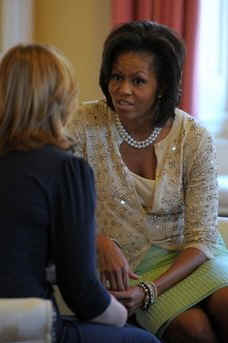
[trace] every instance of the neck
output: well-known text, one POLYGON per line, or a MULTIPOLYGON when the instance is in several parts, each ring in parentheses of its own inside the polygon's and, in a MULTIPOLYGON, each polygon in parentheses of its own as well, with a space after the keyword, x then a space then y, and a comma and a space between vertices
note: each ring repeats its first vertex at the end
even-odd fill
POLYGON ((154 128, 152 125, 152 121, 151 118, 132 118, 134 119, 123 118, 123 120, 120 116, 119 118, 122 124, 129 134, 135 137, 140 139, 148 136, 154 128))

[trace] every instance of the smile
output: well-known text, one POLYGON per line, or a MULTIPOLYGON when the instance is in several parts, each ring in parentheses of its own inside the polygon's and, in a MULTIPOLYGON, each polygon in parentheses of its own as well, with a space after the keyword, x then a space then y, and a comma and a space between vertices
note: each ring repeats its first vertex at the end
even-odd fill
POLYGON ((117 105, 124 106, 131 106, 135 105, 131 102, 124 100, 119 100, 115 103, 117 103, 117 105))

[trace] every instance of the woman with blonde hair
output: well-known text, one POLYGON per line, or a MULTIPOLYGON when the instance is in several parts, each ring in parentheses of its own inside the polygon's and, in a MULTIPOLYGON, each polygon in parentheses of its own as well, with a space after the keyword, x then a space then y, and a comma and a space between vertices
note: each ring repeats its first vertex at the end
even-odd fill
POLYGON ((124 327, 127 315, 125 307, 109 294, 98 280, 95 265, 95 222, 94 218, 95 200, 93 173, 87 162, 76 157, 69 151, 72 143, 64 134, 64 128, 71 113, 76 108, 78 90, 73 79, 70 65, 59 51, 51 47, 36 44, 18 45, 10 49, 2 58, 0 64, 0 202, 1 209, 0 272, 0 298, 38 297, 52 300, 57 312, 54 334, 58 342, 64 343, 79 342, 157 342, 155 337, 142 330, 124 327), (66 319, 61 317, 52 294, 52 287, 46 277, 46 269, 51 259, 56 265, 57 283, 65 300, 76 316, 66 319))

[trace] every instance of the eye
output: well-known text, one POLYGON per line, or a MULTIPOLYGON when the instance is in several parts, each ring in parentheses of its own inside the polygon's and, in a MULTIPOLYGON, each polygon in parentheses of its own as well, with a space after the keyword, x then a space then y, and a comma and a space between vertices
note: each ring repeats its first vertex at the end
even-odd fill
POLYGON ((140 77, 138 77, 134 79, 133 82, 136 86, 139 86, 145 84, 147 81, 144 79, 140 77))
POLYGON ((111 74, 110 80, 116 81, 120 81, 122 78, 122 76, 121 75, 117 73, 112 73, 114 74, 111 74))

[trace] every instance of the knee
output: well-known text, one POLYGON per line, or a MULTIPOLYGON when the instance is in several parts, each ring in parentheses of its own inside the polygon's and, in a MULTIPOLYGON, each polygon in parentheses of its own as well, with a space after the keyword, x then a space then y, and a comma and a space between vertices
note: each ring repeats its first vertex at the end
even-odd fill
POLYGON ((196 309, 191 309, 183 313, 176 318, 170 325, 165 335, 167 340, 164 341, 171 342, 201 342, 199 343, 208 342, 214 342, 214 335, 208 318, 204 312, 200 309, 194 308, 196 309), (172 336, 172 340, 167 339, 170 335, 172 336))
POLYGON ((211 334, 211 330, 208 324, 203 320, 199 320, 195 322, 193 322, 190 324, 185 322, 179 323, 179 329, 182 336, 186 338, 186 341, 195 342, 208 342, 212 340, 210 338, 211 334))
POLYGON ((224 287, 215 292, 212 296, 209 297, 207 305, 208 312, 211 317, 214 318, 222 319, 223 317, 227 320, 228 299, 228 287, 224 287))

